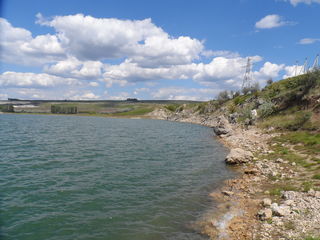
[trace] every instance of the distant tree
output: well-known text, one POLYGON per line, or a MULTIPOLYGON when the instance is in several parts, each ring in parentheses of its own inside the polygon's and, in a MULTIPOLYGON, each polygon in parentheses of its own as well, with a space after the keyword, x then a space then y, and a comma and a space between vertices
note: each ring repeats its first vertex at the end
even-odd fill
POLYGON ((255 82, 252 86, 243 88, 242 91, 243 94, 245 95, 254 93, 259 91, 260 90, 260 86, 258 82, 255 82))
POLYGON ((233 95, 233 98, 235 98, 241 95, 241 92, 240 91, 236 91, 233 95))
POLYGON ((230 99, 230 95, 228 91, 226 90, 219 92, 217 99, 220 101, 226 101, 230 99))

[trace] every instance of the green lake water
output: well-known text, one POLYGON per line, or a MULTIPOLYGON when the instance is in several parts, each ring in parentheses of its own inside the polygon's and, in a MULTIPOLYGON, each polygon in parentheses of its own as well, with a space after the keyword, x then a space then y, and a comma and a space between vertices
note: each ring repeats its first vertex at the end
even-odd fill
POLYGON ((223 180, 232 176, 232 172, 226 167, 223 161, 227 151, 215 138, 211 129, 198 125, 152 120, 114 119, 91 117, 30 115, 17 115, 1 114, 0 119, 0 171, 1 175, 0 188, 0 207, 1 239, 6 240, 101 240, 121 240, 206 239, 191 226, 209 209, 215 206, 208 194, 220 185, 223 180))

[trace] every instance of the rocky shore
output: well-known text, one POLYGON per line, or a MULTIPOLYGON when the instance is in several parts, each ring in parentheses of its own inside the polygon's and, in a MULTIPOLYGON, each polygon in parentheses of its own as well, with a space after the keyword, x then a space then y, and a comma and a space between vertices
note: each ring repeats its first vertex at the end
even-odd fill
POLYGON ((213 116, 195 114, 185 111, 174 113, 160 108, 149 114, 150 118, 199 124, 211 127, 217 136, 231 151, 225 159, 227 164, 233 165, 239 176, 235 179, 227 180, 221 189, 210 194, 219 204, 219 211, 206 217, 201 223, 201 231, 212 239, 233 240, 242 240, 246 239, 259 240, 273 239, 278 240, 303 240, 309 237, 320 237, 320 192, 312 189, 305 191, 281 191, 275 196, 271 192, 277 184, 283 184, 289 179, 293 181, 301 169, 293 163, 281 158, 273 159, 265 159, 264 157, 271 153, 270 140, 278 133, 265 133, 260 129, 253 126, 241 126, 222 114, 213 116))

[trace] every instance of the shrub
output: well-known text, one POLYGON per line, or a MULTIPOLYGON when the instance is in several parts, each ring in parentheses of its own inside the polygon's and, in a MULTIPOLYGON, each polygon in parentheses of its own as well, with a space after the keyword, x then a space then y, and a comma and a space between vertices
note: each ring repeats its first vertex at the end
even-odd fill
POLYGON ((266 102, 259 106, 258 112, 258 116, 262 118, 268 117, 268 116, 272 115, 275 111, 276 107, 275 109, 275 104, 271 102, 266 102))
POLYGON ((236 105, 240 105, 244 103, 248 98, 250 96, 246 95, 240 95, 236 97, 233 99, 234 104, 236 105))
POLYGON ((227 90, 219 92, 217 99, 220 101, 226 101, 230 99, 230 95, 228 91, 227 90))

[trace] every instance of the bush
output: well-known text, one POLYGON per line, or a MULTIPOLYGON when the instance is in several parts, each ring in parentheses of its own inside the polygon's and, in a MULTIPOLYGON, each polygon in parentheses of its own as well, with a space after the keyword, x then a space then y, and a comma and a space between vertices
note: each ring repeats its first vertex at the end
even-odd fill
POLYGON ((165 108, 170 111, 173 112, 175 112, 178 108, 180 105, 176 104, 172 104, 170 105, 166 105, 165 108))
POLYGON ((266 102, 259 106, 258 112, 258 116, 262 118, 268 117, 268 116, 272 115, 275 111, 276 107, 275 109, 275 104, 271 102, 266 102))
POLYGON ((240 105, 244 103, 248 98, 250 96, 246 95, 242 95, 235 97, 233 100, 234 104, 236 105, 240 105))
POLYGON ((220 101, 226 101, 230 99, 230 95, 228 91, 227 90, 219 92, 217 99, 220 101))

